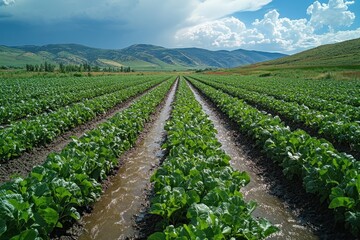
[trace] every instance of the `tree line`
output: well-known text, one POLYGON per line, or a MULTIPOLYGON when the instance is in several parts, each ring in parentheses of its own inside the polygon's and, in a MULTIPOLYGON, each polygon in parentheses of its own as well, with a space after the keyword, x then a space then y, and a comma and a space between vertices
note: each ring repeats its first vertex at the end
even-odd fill
POLYGON ((73 72, 134 72, 134 69, 131 69, 131 67, 127 67, 123 66, 119 67, 105 67, 101 68, 98 66, 91 66, 90 64, 86 63, 78 65, 65 64, 61 63, 57 66, 57 65, 46 62, 43 64, 39 64, 41 65, 35 64, 26 64, 26 71, 31 72, 54 72, 57 70, 62 73, 73 72))

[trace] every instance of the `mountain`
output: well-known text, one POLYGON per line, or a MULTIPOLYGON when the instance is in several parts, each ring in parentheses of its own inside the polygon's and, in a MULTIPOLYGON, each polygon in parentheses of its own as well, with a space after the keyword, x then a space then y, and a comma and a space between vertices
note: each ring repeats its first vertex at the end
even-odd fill
POLYGON ((287 68, 302 67, 331 67, 344 66, 348 67, 355 66, 360 67, 360 38, 357 39, 355 39, 337 43, 324 45, 305 51, 299 53, 274 60, 256 64, 250 67, 283 67, 287 68))
POLYGON ((52 63, 76 64, 87 63, 98 66, 111 67, 130 66, 136 70, 178 70, 208 68, 228 68, 265 61, 282 57, 287 55, 279 53, 270 53, 266 52, 242 50, 242 49, 231 51, 214 51, 198 48, 179 48, 171 49, 158 46, 143 44, 138 44, 122 49, 116 50, 98 49, 76 44, 49 44, 51 45, 37 46, 29 45, 12 47, 0 46, 0 66, 23 66, 27 63, 32 64, 39 64, 45 61, 52 63))

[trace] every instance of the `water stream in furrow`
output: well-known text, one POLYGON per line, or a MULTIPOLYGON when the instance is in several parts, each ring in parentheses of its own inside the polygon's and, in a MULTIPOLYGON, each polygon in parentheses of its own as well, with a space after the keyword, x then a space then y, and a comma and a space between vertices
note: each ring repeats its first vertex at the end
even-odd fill
POLYGON ((139 235, 135 225, 135 216, 139 214, 142 207, 146 200, 145 191, 150 182, 150 178, 154 170, 154 167, 158 165, 163 154, 161 146, 165 133, 164 127, 166 120, 170 117, 171 105, 175 94, 177 83, 175 83, 170 91, 163 106, 136 146, 122 157, 123 162, 116 176, 112 178, 111 183, 99 200, 95 203, 92 213, 82 219, 84 230, 83 234, 79 238, 80 240, 97 239, 102 239, 107 240, 135 238, 139 235))
POLYGON ((261 177, 255 173, 251 167, 251 163, 250 156, 245 153, 245 151, 237 146, 232 130, 228 127, 225 121, 219 117, 219 113, 202 97, 196 89, 189 84, 197 100, 202 106, 203 109, 213 123, 215 128, 217 131, 217 138, 222 145, 222 149, 231 157, 231 167, 240 171, 246 171, 249 175, 251 179, 250 183, 240 191, 242 192, 246 201, 256 201, 258 205, 252 216, 266 218, 281 230, 268 239, 288 239, 307 240, 318 239, 318 237, 308 228, 302 225, 293 213, 287 208, 285 203, 275 196, 270 194, 267 189, 268 185, 263 181, 261 177))

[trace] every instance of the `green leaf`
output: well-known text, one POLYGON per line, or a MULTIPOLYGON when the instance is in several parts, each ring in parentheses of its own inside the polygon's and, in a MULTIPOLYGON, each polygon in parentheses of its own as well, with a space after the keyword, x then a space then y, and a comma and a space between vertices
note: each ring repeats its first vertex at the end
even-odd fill
POLYGON ((340 207, 345 207, 349 209, 353 207, 355 203, 354 199, 347 197, 335 197, 331 202, 329 206, 330 209, 332 209, 340 207))
POLYGON ((78 211, 77 212, 76 208, 73 207, 69 209, 67 213, 69 216, 76 220, 79 220, 80 219, 80 215, 78 211))
POLYGON ((10 201, 5 200, 1 200, 0 203, 0 215, 2 219, 6 219, 13 220, 14 218, 14 214, 16 210, 13 205, 8 202, 10 201))
POLYGON ((36 240, 38 236, 38 232, 36 230, 32 229, 27 229, 29 230, 26 230, 22 232, 18 235, 15 236, 10 239, 11 240, 36 240))
POLYGON ((210 215, 213 215, 213 213, 210 208, 206 205, 202 203, 200 204, 192 204, 187 213, 187 218, 191 219, 191 221, 193 224, 197 223, 200 229, 205 229, 212 225, 212 220, 210 215))
POLYGON ((199 203, 201 199, 200 200, 200 196, 199 196, 196 191, 192 190, 191 190, 187 192, 189 198, 188 199, 188 204, 190 205, 194 203, 199 203))
POLYGON ((264 219, 260 219, 259 221, 259 225, 261 228, 263 232, 264 236, 265 237, 266 237, 272 234, 273 233, 277 232, 279 229, 277 227, 270 225, 272 224, 268 222, 268 221, 264 219))
POLYGON ((165 217, 166 215, 165 208, 166 208, 165 204, 159 203, 154 203, 156 204, 152 204, 149 212, 152 214, 161 215, 159 216, 165 217))
POLYGON ((52 208, 49 207, 45 209, 39 209, 39 211, 38 211, 40 215, 45 221, 48 225, 49 226, 54 227, 57 223, 59 219, 59 215, 57 211, 56 211, 52 208))
POLYGON ((50 191, 47 183, 39 183, 37 184, 32 187, 34 190, 35 197, 36 196, 40 197, 47 193, 50 193, 50 191))
POLYGON ((149 240, 166 240, 166 235, 162 232, 156 232, 154 233, 147 238, 149 240))
POLYGON ((37 166, 33 168, 30 174, 30 176, 36 178, 39 182, 42 181, 43 178, 45 174, 46 170, 43 166, 37 166))
POLYGON ((41 208, 45 208, 43 207, 49 206, 49 205, 54 203, 53 198, 49 196, 50 197, 44 197, 46 196, 39 197, 33 196, 32 198, 34 203, 36 207, 41 208))

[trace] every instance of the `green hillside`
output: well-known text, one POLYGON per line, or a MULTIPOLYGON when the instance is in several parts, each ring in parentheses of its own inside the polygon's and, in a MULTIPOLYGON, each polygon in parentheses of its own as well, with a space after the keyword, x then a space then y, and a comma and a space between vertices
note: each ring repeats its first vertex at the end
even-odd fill
POLYGON ((258 64, 258 66, 276 66, 293 67, 312 66, 310 67, 319 66, 360 66, 360 38, 356 39, 333 44, 324 45, 296 54, 278 59, 258 64))
POLYGON ((3 46, 0 46, 0 66, 6 66, 21 67, 28 63, 39 64, 43 62, 43 60, 41 56, 40 55, 29 52, 27 52, 20 50, 3 46))
POLYGON ((273 60, 240 67, 238 67, 226 70, 228 72, 246 75, 255 75, 263 77, 274 76, 289 78, 324 79, 360 79, 360 39, 351 40, 333 44, 324 45, 305 51, 293 55, 280 58, 273 60))

